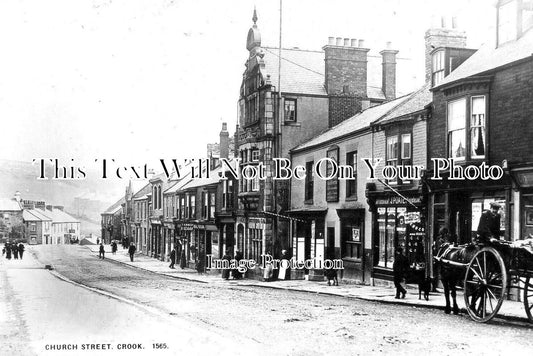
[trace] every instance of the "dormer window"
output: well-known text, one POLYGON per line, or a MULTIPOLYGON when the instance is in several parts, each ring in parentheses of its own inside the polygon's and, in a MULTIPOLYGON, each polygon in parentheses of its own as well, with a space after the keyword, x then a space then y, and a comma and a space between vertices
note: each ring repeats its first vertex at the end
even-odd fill
POLYGON ((517 39, 517 3, 515 0, 511 0, 506 3, 501 4, 498 9, 498 15, 497 22, 498 20, 497 32, 498 46, 510 41, 517 39))
POLYGON ((432 82, 433 86, 437 85, 444 79, 445 75, 445 51, 443 50, 439 50, 432 54, 432 82))

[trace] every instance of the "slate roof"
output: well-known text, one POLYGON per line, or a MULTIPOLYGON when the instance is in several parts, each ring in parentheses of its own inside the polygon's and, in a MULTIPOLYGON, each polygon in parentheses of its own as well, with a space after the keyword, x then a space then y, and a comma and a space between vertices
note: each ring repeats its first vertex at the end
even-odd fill
POLYGON ((118 212, 118 207, 119 209, 124 202, 125 204, 125 197, 123 197, 120 199, 109 207, 109 208, 105 210, 103 214, 114 214, 117 210, 118 212))
POLYGON ((215 169, 210 171, 210 178, 192 179, 189 180, 189 182, 181 187, 181 189, 186 189, 199 187, 218 183, 221 179, 218 173, 222 171, 221 167, 219 167, 215 169))
POLYGON ((407 99, 397 106, 384 116, 374 123, 384 124, 396 121, 400 121, 414 113, 424 110, 424 108, 432 102, 433 95, 430 90, 431 86, 430 83, 426 83, 423 87, 413 93, 409 95, 407 99))
POLYGON ((320 145, 346 135, 369 127, 371 123, 382 118, 385 115, 411 97, 409 94, 391 101, 367 109, 344 121, 330 129, 291 150, 293 152, 299 151, 316 146, 320 145))
POLYGON ((23 211, 23 219, 26 221, 51 221, 52 219, 51 217, 47 216, 45 212, 43 210, 37 209, 27 209, 23 211))
MULTIPOLYGON (((325 55, 324 51, 317 51, 297 49, 288 49, 282 48, 281 82, 281 88, 282 92, 318 95, 327 95, 325 88, 325 55)), ((369 98, 378 99, 386 99, 381 89, 381 73, 382 61, 381 56, 368 55, 367 86, 367 94, 369 98)), ((272 83, 277 89, 278 75, 278 48, 270 47, 262 47, 264 53, 265 71, 264 75, 269 74, 272 83)))
POLYGON ((0 198, 0 211, 21 211, 22 209, 21 205, 15 200, 12 199, 0 198))
POLYGON ((149 183, 147 184, 133 195, 132 198, 132 199, 136 199, 140 197, 147 196, 145 195, 151 192, 151 184, 149 183))
POLYGON ((53 223, 79 223, 80 221, 67 213, 59 209, 54 208, 51 210, 43 210, 42 213, 43 214, 51 219, 53 223))
POLYGON ((507 64, 529 57, 533 56, 533 29, 529 29, 518 40, 502 44, 502 45, 496 48, 496 36, 486 43, 477 51, 444 79, 436 88, 476 75, 479 75, 507 64))

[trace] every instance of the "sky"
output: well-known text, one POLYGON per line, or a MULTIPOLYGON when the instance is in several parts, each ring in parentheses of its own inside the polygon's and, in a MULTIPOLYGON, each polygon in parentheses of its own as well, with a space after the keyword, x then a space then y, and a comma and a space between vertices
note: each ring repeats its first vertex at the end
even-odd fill
MULTIPOLYGON (((217 142, 222 122, 227 122, 231 134, 235 129, 239 89, 247 57, 246 38, 255 5, 259 17, 258 24, 264 45, 278 46, 279 36, 279 1, 255 0, 75 0, 2 0, 0 6, 0 159, 28 161, 39 158, 58 158, 86 166, 98 158, 113 158, 125 166, 161 159, 205 157, 207 142, 217 142)), ((412 60, 412 83, 400 84, 414 88, 422 84, 424 74, 424 32, 441 16, 458 16, 460 28, 467 32, 469 47, 476 48, 494 34, 494 1, 488 0, 371 0, 283 0, 283 47, 320 50, 330 36, 365 39, 365 45, 377 54, 389 40, 401 57, 412 60)))

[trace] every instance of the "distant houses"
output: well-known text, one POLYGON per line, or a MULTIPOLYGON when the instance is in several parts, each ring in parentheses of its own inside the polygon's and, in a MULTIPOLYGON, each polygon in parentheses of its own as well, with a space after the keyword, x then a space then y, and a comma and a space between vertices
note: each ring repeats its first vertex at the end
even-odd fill
POLYGON ((12 199, 0 198, 0 242, 25 242, 29 244, 69 244, 80 240, 80 235, 81 223, 78 219, 63 211, 63 206, 56 206, 48 205, 43 201, 21 200, 19 191, 12 199))

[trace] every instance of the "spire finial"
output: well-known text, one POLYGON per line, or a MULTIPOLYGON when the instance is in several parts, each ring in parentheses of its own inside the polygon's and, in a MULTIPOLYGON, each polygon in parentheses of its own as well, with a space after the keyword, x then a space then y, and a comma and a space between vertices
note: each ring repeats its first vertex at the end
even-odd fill
POLYGON ((255 5, 254 7, 254 11, 252 21, 253 19, 254 25, 255 25, 258 19, 255 5))

